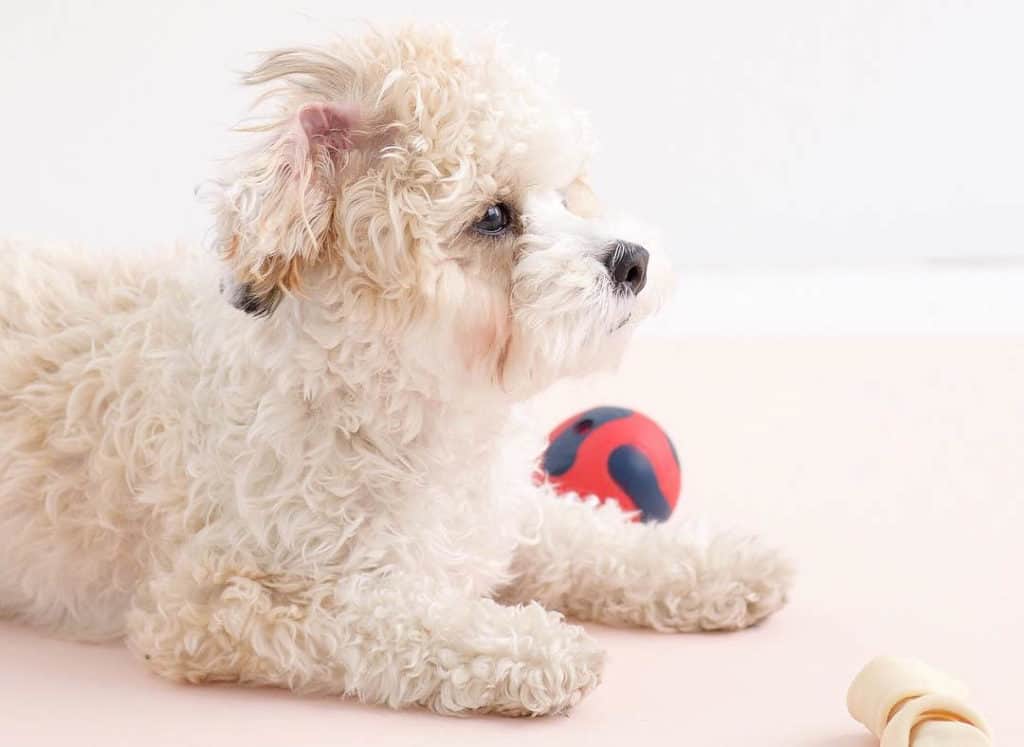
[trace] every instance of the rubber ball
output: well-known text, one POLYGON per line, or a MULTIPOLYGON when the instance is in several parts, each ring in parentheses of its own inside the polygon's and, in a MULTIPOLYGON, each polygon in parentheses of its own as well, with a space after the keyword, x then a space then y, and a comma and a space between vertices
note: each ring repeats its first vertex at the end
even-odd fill
POLYGON ((657 423, 641 413, 623 407, 601 406, 579 413, 564 421, 551 432, 542 462, 543 472, 559 493, 573 492, 582 496, 595 495, 603 501, 616 500, 624 510, 637 513, 635 520, 663 521, 669 518, 679 499, 682 481, 679 459, 672 441, 657 423))

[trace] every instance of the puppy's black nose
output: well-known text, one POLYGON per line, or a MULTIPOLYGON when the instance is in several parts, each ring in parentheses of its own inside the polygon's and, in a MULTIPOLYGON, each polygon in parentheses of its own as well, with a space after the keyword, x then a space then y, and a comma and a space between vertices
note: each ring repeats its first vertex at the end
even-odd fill
POLYGON ((646 277, 649 255, 646 249, 636 244, 619 241, 611 245, 604 259, 604 263, 616 288, 628 290, 634 294, 638 294, 646 284, 646 277))

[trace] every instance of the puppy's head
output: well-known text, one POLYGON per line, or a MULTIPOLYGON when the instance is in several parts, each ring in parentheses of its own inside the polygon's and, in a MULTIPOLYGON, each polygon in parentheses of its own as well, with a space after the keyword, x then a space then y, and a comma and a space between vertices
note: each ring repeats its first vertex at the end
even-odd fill
POLYGON ((526 68, 508 63, 504 50, 492 43, 462 50, 445 30, 405 29, 322 50, 296 49, 273 53, 247 79, 268 88, 263 100, 274 105, 260 146, 241 158, 219 192, 216 245, 229 270, 224 293, 235 306, 272 324, 305 327, 328 350, 352 336, 382 345, 399 364, 460 387, 485 387, 522 397, 563 376, 615 364, 632 327, 654 307, 668 275, 657 249, 637 232, 605 218, 586 178, 590 141, 585 120, 551 95, 543 64, 526 68))

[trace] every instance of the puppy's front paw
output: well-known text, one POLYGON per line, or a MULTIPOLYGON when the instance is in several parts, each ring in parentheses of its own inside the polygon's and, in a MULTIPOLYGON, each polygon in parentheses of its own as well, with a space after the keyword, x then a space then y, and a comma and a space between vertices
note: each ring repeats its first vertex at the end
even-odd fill
POLYGON ((470 652, 451 648, 440 651, 439 664, 445 675, 441 687, 427 705, 433 710, 447 714, 462 714, 468 712, 487 712, 510 716, 536 716, 562 713, 573 707, 600 682, 605 654, 581 627, 565 624, 557 613, 550 612, 535 604, 515 609, 516 629, 508 636, 498 635, 487 644, 479 640, 470 652))
POLYGON ((735 630, 753 625, 784 606, 793 577, 793 567, 776 550, 766 547, 757 538, 722 535, 711 540, 704 550, 702 561, 696 569, 695 585, 683 606, 691 609, 694 628, 702 630, 735 630))
POLYGON ((646 626, 665 632, 687 632, 715 630, 734 630, 751 626, 779 609, 785 604, 793 573, 790 565, 777 551, 768 548, 755 538, 725 534, 709 537, 703 531, 666 525, 656 529, 656 536, 666 541, 653 543, 636 561, 644 570, 628 588, 625 599, 612 599, 609 608, 613 619, 646 626))

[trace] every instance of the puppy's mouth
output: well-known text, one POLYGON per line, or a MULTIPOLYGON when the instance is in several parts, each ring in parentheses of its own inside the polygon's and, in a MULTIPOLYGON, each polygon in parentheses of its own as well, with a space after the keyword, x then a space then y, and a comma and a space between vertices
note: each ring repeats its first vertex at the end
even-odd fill
POLYGON ((614 333, 620 330, 628 324, 632 319, 632 315, 633 314, 629 313, 609 331, 612 333, 614 333))

